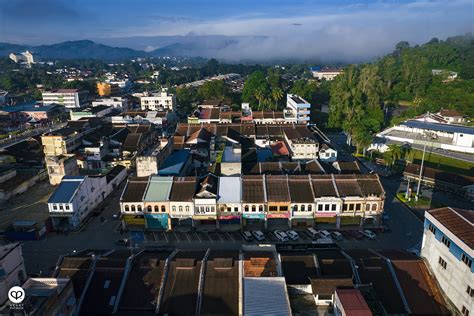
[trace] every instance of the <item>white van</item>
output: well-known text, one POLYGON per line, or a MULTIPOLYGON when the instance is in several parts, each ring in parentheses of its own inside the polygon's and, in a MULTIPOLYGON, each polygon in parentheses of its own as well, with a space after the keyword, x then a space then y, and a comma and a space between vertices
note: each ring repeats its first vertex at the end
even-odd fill
POLYGON ((334 239, 338 241, 339 241, 343 240, 343 236, 340 232, 336 231, 333 231, 331 234, 331 235, 333 238, 334 239))
POLYGON ((297 232, 293 230, 288 230, 286 233, 290 239, 293 239, 291 240, 295 241, 299 239, 299 236, 297 232))

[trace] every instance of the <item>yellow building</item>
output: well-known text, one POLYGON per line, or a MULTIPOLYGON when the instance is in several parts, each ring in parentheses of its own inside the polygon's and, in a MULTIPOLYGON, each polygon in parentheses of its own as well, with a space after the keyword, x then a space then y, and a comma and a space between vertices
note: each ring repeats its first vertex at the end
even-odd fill
POLYGON ((103 97, 104 96, 108 96, 112 95, 117 94, 119 93, 119 89, 118 85, 105 82, 98 82, 97 85, 97 91, 99 95, 99 96, 103 97))

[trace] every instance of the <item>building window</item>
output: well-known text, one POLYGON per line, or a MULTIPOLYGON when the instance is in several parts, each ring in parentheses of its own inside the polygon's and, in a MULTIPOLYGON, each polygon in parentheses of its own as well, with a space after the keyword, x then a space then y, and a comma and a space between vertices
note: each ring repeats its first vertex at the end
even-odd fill
POLYGON ((442 237, 442 243, 446 245, 446 247, 450 248, 448 247, 450 247, 450 243, 451 243, 447 237, 443 236, 442 237))
POLYGON ((161 208, 161 212, 164 213, 166 212, 166 209, 164 205, 162 205, 161 208))
POLYGON ((261 204, 259 207, 259 212, 263 212, 263 207, 261 204))
POLYGON ((354 204, 349 204, 349 211, 354 211, 354 204))
POLYGON ((305 205, 301 205, 301 212, 304 212, 305 210, 305 205))
POLYGON ((434 235, 436 233, 436 229, 434 225, 430 224, 429 225, 429 229, 434 235))
POLYGON ((471 268, 472 264, 472 259, 469 258, 466 254, 462 253, 462 257, 461 258, 464 263, 470 268, 471 268))
POLYGON ((131 208, 132 212, 135 212, 136 210, 135 205, 132 205, 131 208))
POLYGON ((256 212, 256 207, 254 204, 252 207, 252 212, 256 212))
POLYGON ((60 211, 61 210, 63 210, 63 205, 61 203, 59 206, 60 211))
POLYGON ((359 203, 355 205, 356 207, 356 211, 360 211, 361 209, 361 204, 359 203))
POLYGON ((238 207, 234 207, 234 212, 238 212, 238 207))
POLYGON ((462 310, 461 311, 463 316, 469 316, 469 310, 464 306, 462 306, 462 310))
POLYGON ((67 205, 65 205, 65 209, 68 210, 70 209, 70 207, 67 203, 67 205))
POLYGON ((366 211, 370 211, 370 204, 366 204, 366 211))
POLYGON ((156 212, 157 213, 159 209, 157 205, 155 205, 154 208, 154 212, 156 212))
POLYGON ((129 212, 130 210, 129 206, 127 205, 125 205, 125 212, 129 212))
POLYGON ((332 204, 331 206, 331 210, 334 211, 336 211, 337 205, 336 204, 332 204))
POLYGON ((141 205, 137 205, 139 206, 137 208, 138 212, 142 212, 142 208, 141 205))
POLYGON ((372 204, 372 211, 377 211, 377 204, 372 204))
POLYGON ((440 256, 438 262, 443 268, 444 269, 446 269, 447 265, 446 261, 442 258, 440 256))
POLYGON ((312 205, 308 205, 308 212, 312 212, 312 205))
POLYGON ((468 285, 467 288, 466 292, 472 297, 474 297, 474 289, 472 288, 468 285))
POLYGON ((152 211, 152 207, 151 206, 147 206, 147 210, 150 214, 152 211))
POLYGON ((280 206, 280 211, 284 212, 288 211, 288 206, 280 206))
POLYGON ((329 211, 330 209, 330 204, 326 204, 325 203, 324 208, 325 211, 329 211))
MULTIPOLYGON (((172 206, 172 212, 176 212, 176 206, 172 206)), ((182 211, 182 207, 180 206, 181 209, 179 210, 182 211)))
MULTIPOLYGON (((186 206, 186 212, 189 212, 190 209, 189 206, 186 206)), ((180 207, 181 209, 181 206, 180 207)))
POLYGON ((322 211, 323 209, 323 205, 322 204, 318 204, 318 211, 322 211))
POLYGON ((244 212, 249 212, 249 207, 247 204, 244 208, 244 212))
POLYGON ((232 208, 231 207, 227 207, 227 212, 232 212, 232 208))
POLYGON ((57 210, 58 208, 56 204, 53 204, 53 210, 57 210))
POLYGON ((270 212, 276 212, 278 209, 278 207, 276 206, 270 206, 269 209, 270 212))

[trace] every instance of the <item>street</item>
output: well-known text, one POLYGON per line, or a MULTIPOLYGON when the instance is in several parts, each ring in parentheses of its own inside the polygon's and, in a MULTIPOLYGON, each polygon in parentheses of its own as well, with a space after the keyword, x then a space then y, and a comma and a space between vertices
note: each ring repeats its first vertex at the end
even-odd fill
MULTIPOLYGON (((59 256, 68 254, 85 249, 117 249, 130 247, 131 251, 143 247, 176 247, 180 249, 240 249, 243 244, 271 244, 280 243, 271 231, 264 231, 265 240, 258 242, 254 240, 246 243, 239 232, 195 231, 184 232, 176 231, 153 231, 149 232, 137 231, 124 232, 122 236, 119 231, 120 221, 113 219, 113 214, 117 214, 121 190, 117 189, 104 203, 105 208, 100 216, 92 218, 82 231, 68 233, 68 235, 51 233, 42 240, 23 242, 23 253, 28 273, 48 275, 52 273, 59 256), (115 244, 120 239, 127 239, 132 242, 126 246, 115 244), (105 219, 101 223, 101 217, 105 219)), ((409 249, 421 245, 422 229, 422 222, 408 209, 393 196, 400 184, 392 180, 384 180, 383 184, 387 193, 385 205, 385 210, 389 217, 388 224, 391 228, 391 232, 378 233, 375 240, 362 239, 358 240, 344 232, 344 239, 335 243, 342 248, 409 249)), ((305 232, 298 231, 301 238, 297 241, 289 241, 288 244, 307 244, 313 241, 305 232)))

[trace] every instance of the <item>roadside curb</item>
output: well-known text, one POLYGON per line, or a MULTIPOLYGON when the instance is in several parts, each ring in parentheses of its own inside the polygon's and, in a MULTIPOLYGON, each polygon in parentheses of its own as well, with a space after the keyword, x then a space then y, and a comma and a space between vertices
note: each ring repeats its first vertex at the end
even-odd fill
POLYGON ((423 223, 424 222, 424 218, 422 218, 420 214, 413 209, 403 201, 395 194, 395 198, 409 210, 419 221, 423 223))

